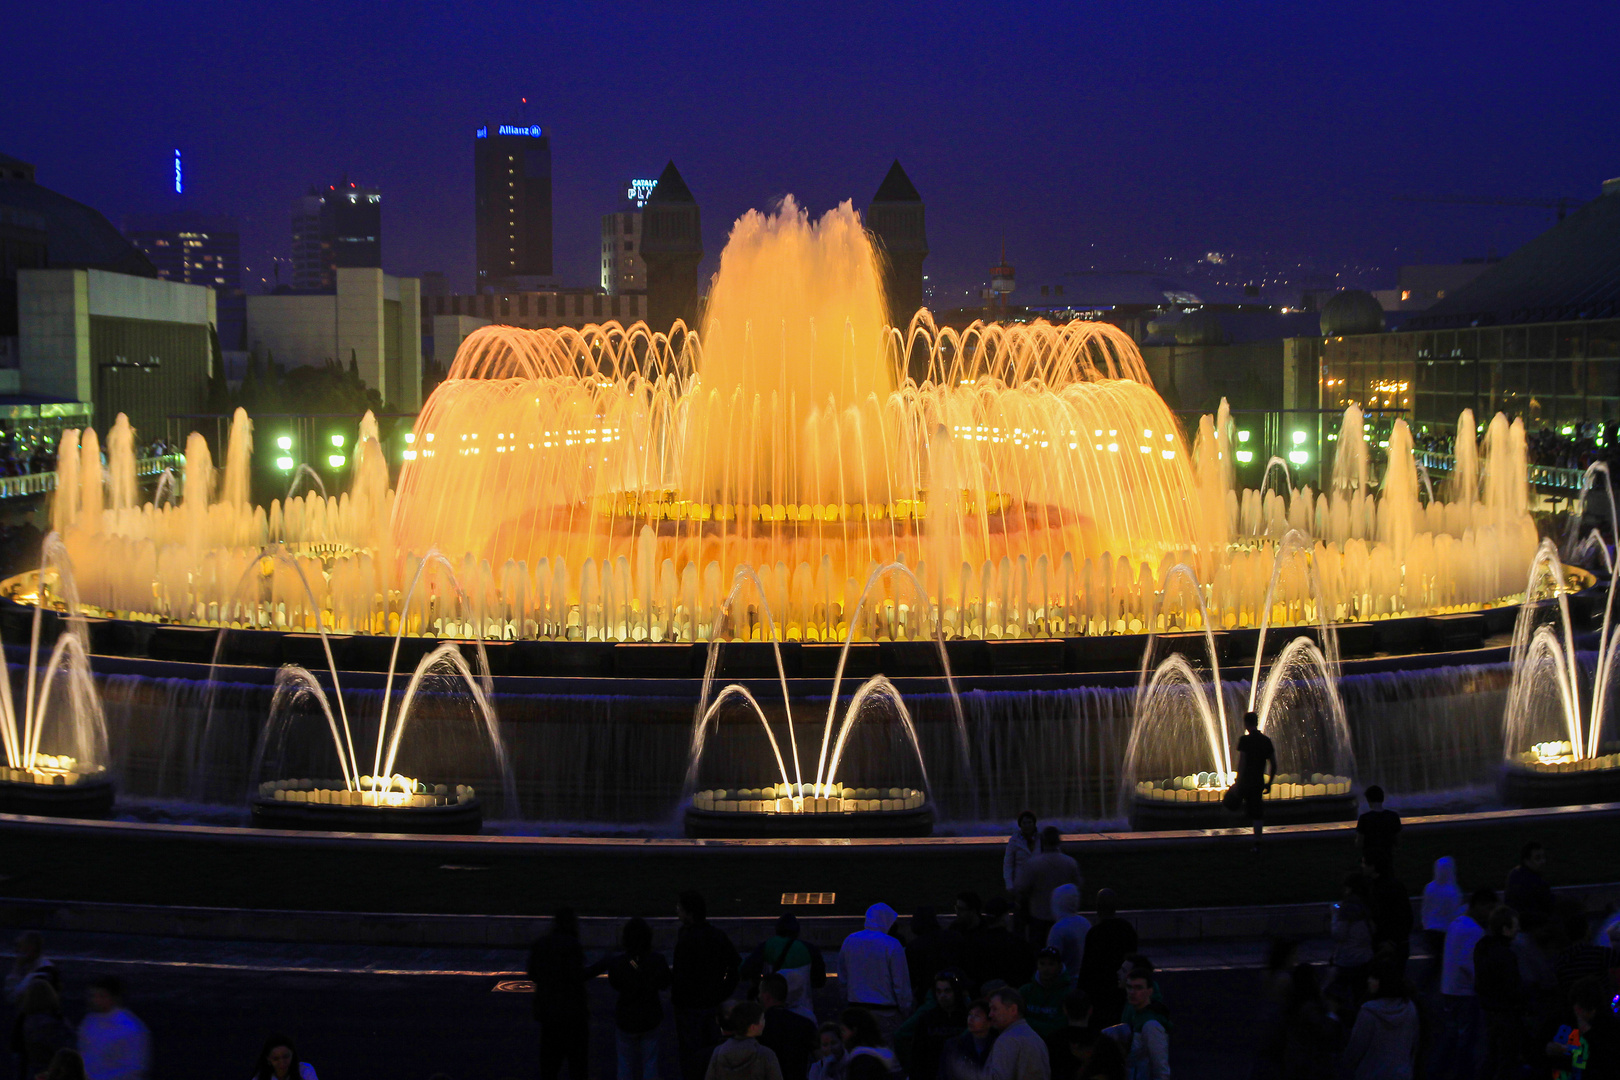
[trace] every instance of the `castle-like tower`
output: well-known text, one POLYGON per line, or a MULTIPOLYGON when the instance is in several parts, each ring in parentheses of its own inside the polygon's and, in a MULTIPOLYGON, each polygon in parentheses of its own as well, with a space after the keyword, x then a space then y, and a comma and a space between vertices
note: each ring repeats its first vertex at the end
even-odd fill
POLYGON ((874 238, 885 262, 884 285, 892 325, 905 329, 918 308, 923 306, 923 263, 928 253, 925 224, 925 207, 920 195, 896 159, 870 202, 865 225, 874 238))
POLYGON ((646 265, 647 293, 647 323, 655 331, 667 331, 676 319, 683 319, 690 328, 697 329, 698 307, 698 267, 703 255, 699 206, 672 161, 665 166, 642 211, 641 253, 646 265))

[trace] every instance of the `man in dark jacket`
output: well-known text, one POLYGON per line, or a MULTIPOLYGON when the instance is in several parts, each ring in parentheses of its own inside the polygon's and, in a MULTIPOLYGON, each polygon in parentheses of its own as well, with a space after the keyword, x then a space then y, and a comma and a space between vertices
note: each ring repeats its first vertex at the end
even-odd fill
POLYGON ((764 1028, 758 1038, 759 1044, 775 1052, 783 1080, 806 1080, 810 1059, 817 1046, 818 1035, 816 1023, 787 1008, 788 986, 786 978, 778 973, 763 974, 759 980, 758 1001, 764 1012, 764 1028))
POLYGON ((1118 1022, 1124 1003, 1124 992, 1119 984, 1118 973, 1127 955, 1135 953, 1139 947, 1138 936, 1133 926, 1117 915, 1117 898, 1112 889, 1100 889, 1096 900, 1098 919, 1087 933, 1079 980, 1080 988, 1085 991, 1095 1012, 1093 1026, 1100 1029, 1118 1022))
POLYGON ((1368 907, 1372 922, 1372 944, 1375 952, 1389 948, 1399 962, 1404 964, 1409 954, 1411 932, 1413 925, 1412 905, 1409 890, 1394 876, 1393 867, 1388 863, 1363 855, 1363 872, 1369 883, 1368 907))
POLYGON ((915 911, 910 923, 911 937, 905 948, 907 965, 913 988, 913 1001, 926 1002, 935 976, 939 972, 962 967, 961 940, 947 931, 939 924, 934 907, 921 904, 915 911))
POLYGON ((1521 926, 1526 932, 1533 932, 1546 923, 1554 911, 1554 897, 1542 873, 1546 858, 1544 846, 1538 841, 1531 840, 1522 847, 1520 863, 1508 875, 1503 900, 1518 913, 1521 926))
POLYGON ((740 957, 726 933, 707 923, 705 898, 695 890, 681 893, 676 907, 680 925, 673 957, 671 1000, 675 1011, 683 1080, 703 1080, 713 1047, 720 1043, 721 1037, 716 1010, 727 999, 738 984, 740 957))
POLYGON ((1489 1080, 1518 1075, 1524 1033, 1521 1018, 1524 1012, 1524 996, 1518 962, 1512 944, 1519 931, 1519 922, 1513 909, 1499 905, 1488 919, 1486 935, 1476 943, 1474 951, 1474 988, 1477 1003, 1484 1015, 1487 1038, 1487 1054, 1486 1065, 1481 1075, 1489 1080))
MULTIPOLYGON (((959 959, 964 978, 964 987, 967 998, 972 999, 987 976, 985 972, 987 965, 981 944, 981 940, 985 926, 982 914, 982 901, 977 893, 965 891, 957 895, 955 903, 955 916, 948 931, 951 947, 959 959)), ((908 955, 908 971, 916 971, 909 967, 910 959, 908 955)), ((930 978, 936 972, 928 972, 930 978)))
POLYGON ((570 1080, 588 1080, 589 1015, 586 1001, 584 953, 578 938, 577 915, 570 906, 555 909, 551 929, 533 943, 530 950, 527 973, 534 986, 533 1013, 540 1026, 540 1063, 542 1080, 556 1080, 565 1064, 570 1080))
POLYGON ((978 940, 986 980, 999 979, 1012 988, 1021 987, 1031 979, 1035 972, 1035 950, 1025 938, 1016 934, 1012 928, 1013 908, 1007 897, 997 896, 987 904, 984 914, 984 927, 978 940))

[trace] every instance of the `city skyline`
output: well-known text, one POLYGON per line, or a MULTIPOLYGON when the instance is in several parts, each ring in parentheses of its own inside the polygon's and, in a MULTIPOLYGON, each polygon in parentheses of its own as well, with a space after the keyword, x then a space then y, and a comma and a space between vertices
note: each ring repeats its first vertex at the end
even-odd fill
POLYGON ((791 193, 817 214, 848 198, 862 209, 897 156, 930 206, 929 275, 939 303, 983 280, 1004 233, 1022 285, 1058 281, 1067 272, 1193 260, 1202 252, 1278 253, 1275 261, 1377 267, 1378 284, 1404 262, 1446 262, 1510 251, 1553 223, 1550 209, 1402 203, 1401 197, 1591 198, 1620 165, 1611 150, 1620 126, 1609 109, 1620 80, 1600 56, 1603 25, 1620 31, 1620 13, 1594 4, 1561 5, 1566 20, 1493 18, 1474 9, 1359 9, 1353 17, 1266 7, 1239 14, 1174 9, 1153 19, 1154 50, 1134 48, 1144 8, 1084 14, 1033 10, 981 28, 971 14, 829 10, 825 28, 789 29, 769 9, 713 8, 692 17, 592 6, 558 22, 512 7, 460 25, 446 16, 386 16, 341 3, 303 21, 271 14, 177 20, 177 47, 197 65, 198 78, 113 89, 113 73, 157 62, 156 47, 124 21, 150 15, 80 4, 81 19, 24 12, 1 56, 41 104, 0 116, 0 150, 38 165, 40 181, 118 217, 182 208, 237 216, 250 278, 272 278, 266 258, 290 255, 286 205, 315 178, 363 175, 388 197, 385 268, 405 274, 438 269, 470 285, 474 269, 473 131, 490 122, 540 124, 554 140, 556 274, 573 285, 595 282, 601 215, 618 209, 624 181, 675 159, 706 213, 705 281, 735 217, 791 193), (603 61, 588 45, 605 24, 639 58, 636 77, 607 86, 587 75, 603 61), (185 151, 186 194, 173 192, 173 150, 185 151), (217 93, 197 94, 198 79, 219 81, 217 93), (85 26, 69 40, 56 26, 85 26))

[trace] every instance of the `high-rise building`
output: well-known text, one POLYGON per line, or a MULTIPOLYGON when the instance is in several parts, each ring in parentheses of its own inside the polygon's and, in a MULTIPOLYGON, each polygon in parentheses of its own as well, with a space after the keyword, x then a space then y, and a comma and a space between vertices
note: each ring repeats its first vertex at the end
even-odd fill
POLYGON ((345 177, 340 183, 323 189, 312 187, 307 194, 294 200, 292 211, 293 254, 293 290, 298 291, 328 291, 334 287, 336 268, 381 268, 381 197, 378 188, 360 186, 345 177))
POLYGON ((151 260, 160 279, 188 284, 206 285, 225 295, 241 291, 240 238, 236 222, 228 217, 181 212, 125 218, 124 235, 151 260))
POLYGON ((549 277, 552 273, 552 177, 549 139, 539 126, 494 125, 477 128, 475 139, 476 282, 479 291, 502 284, 549 277))
POLYGON ((695 329, 698 316, 698 287, 697 270, 703 254, 699 208, 692 193, 671 160, 662 172, 642 211, 641 254, 646 266, 648 324, 657 331, 666 331, 678 318, 695 329))
POLYGON ((928 253, 925 224, 925 208, 919 193, 896 159, 868 206, 866 225, 876 241, 884 260, 884 288, 890 311, 890 324, 904 329, 923 302, 923 263, 928 253))

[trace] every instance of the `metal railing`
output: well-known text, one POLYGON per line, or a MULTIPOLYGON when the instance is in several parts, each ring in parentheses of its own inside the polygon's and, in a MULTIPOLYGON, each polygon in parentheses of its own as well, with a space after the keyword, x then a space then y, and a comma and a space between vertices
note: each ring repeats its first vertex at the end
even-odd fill
MULTIPOLYGON (((1528 477, 1532 486, 1542 490, 1579 492, 1583 483, 1584 470, 1535 465, 1529 465, 1528 477)), ((1454 455, 1428 451, 1415 451, 1414 456, 1417 463, 1421 465, 1431 474, 1452 472, 1455 466, 1454 455)))
MULTIPOLYGON (((13 476, 0 477, 0 500, 42 495, 52 493, 57 487, 57 472, 50 471, 13 476)), ((141 459, 136 462, 136 474, 138 478, 155 476, 170 468, 176 469, 177 474, 185 459, 183 454, 176 453, 141 459)))

